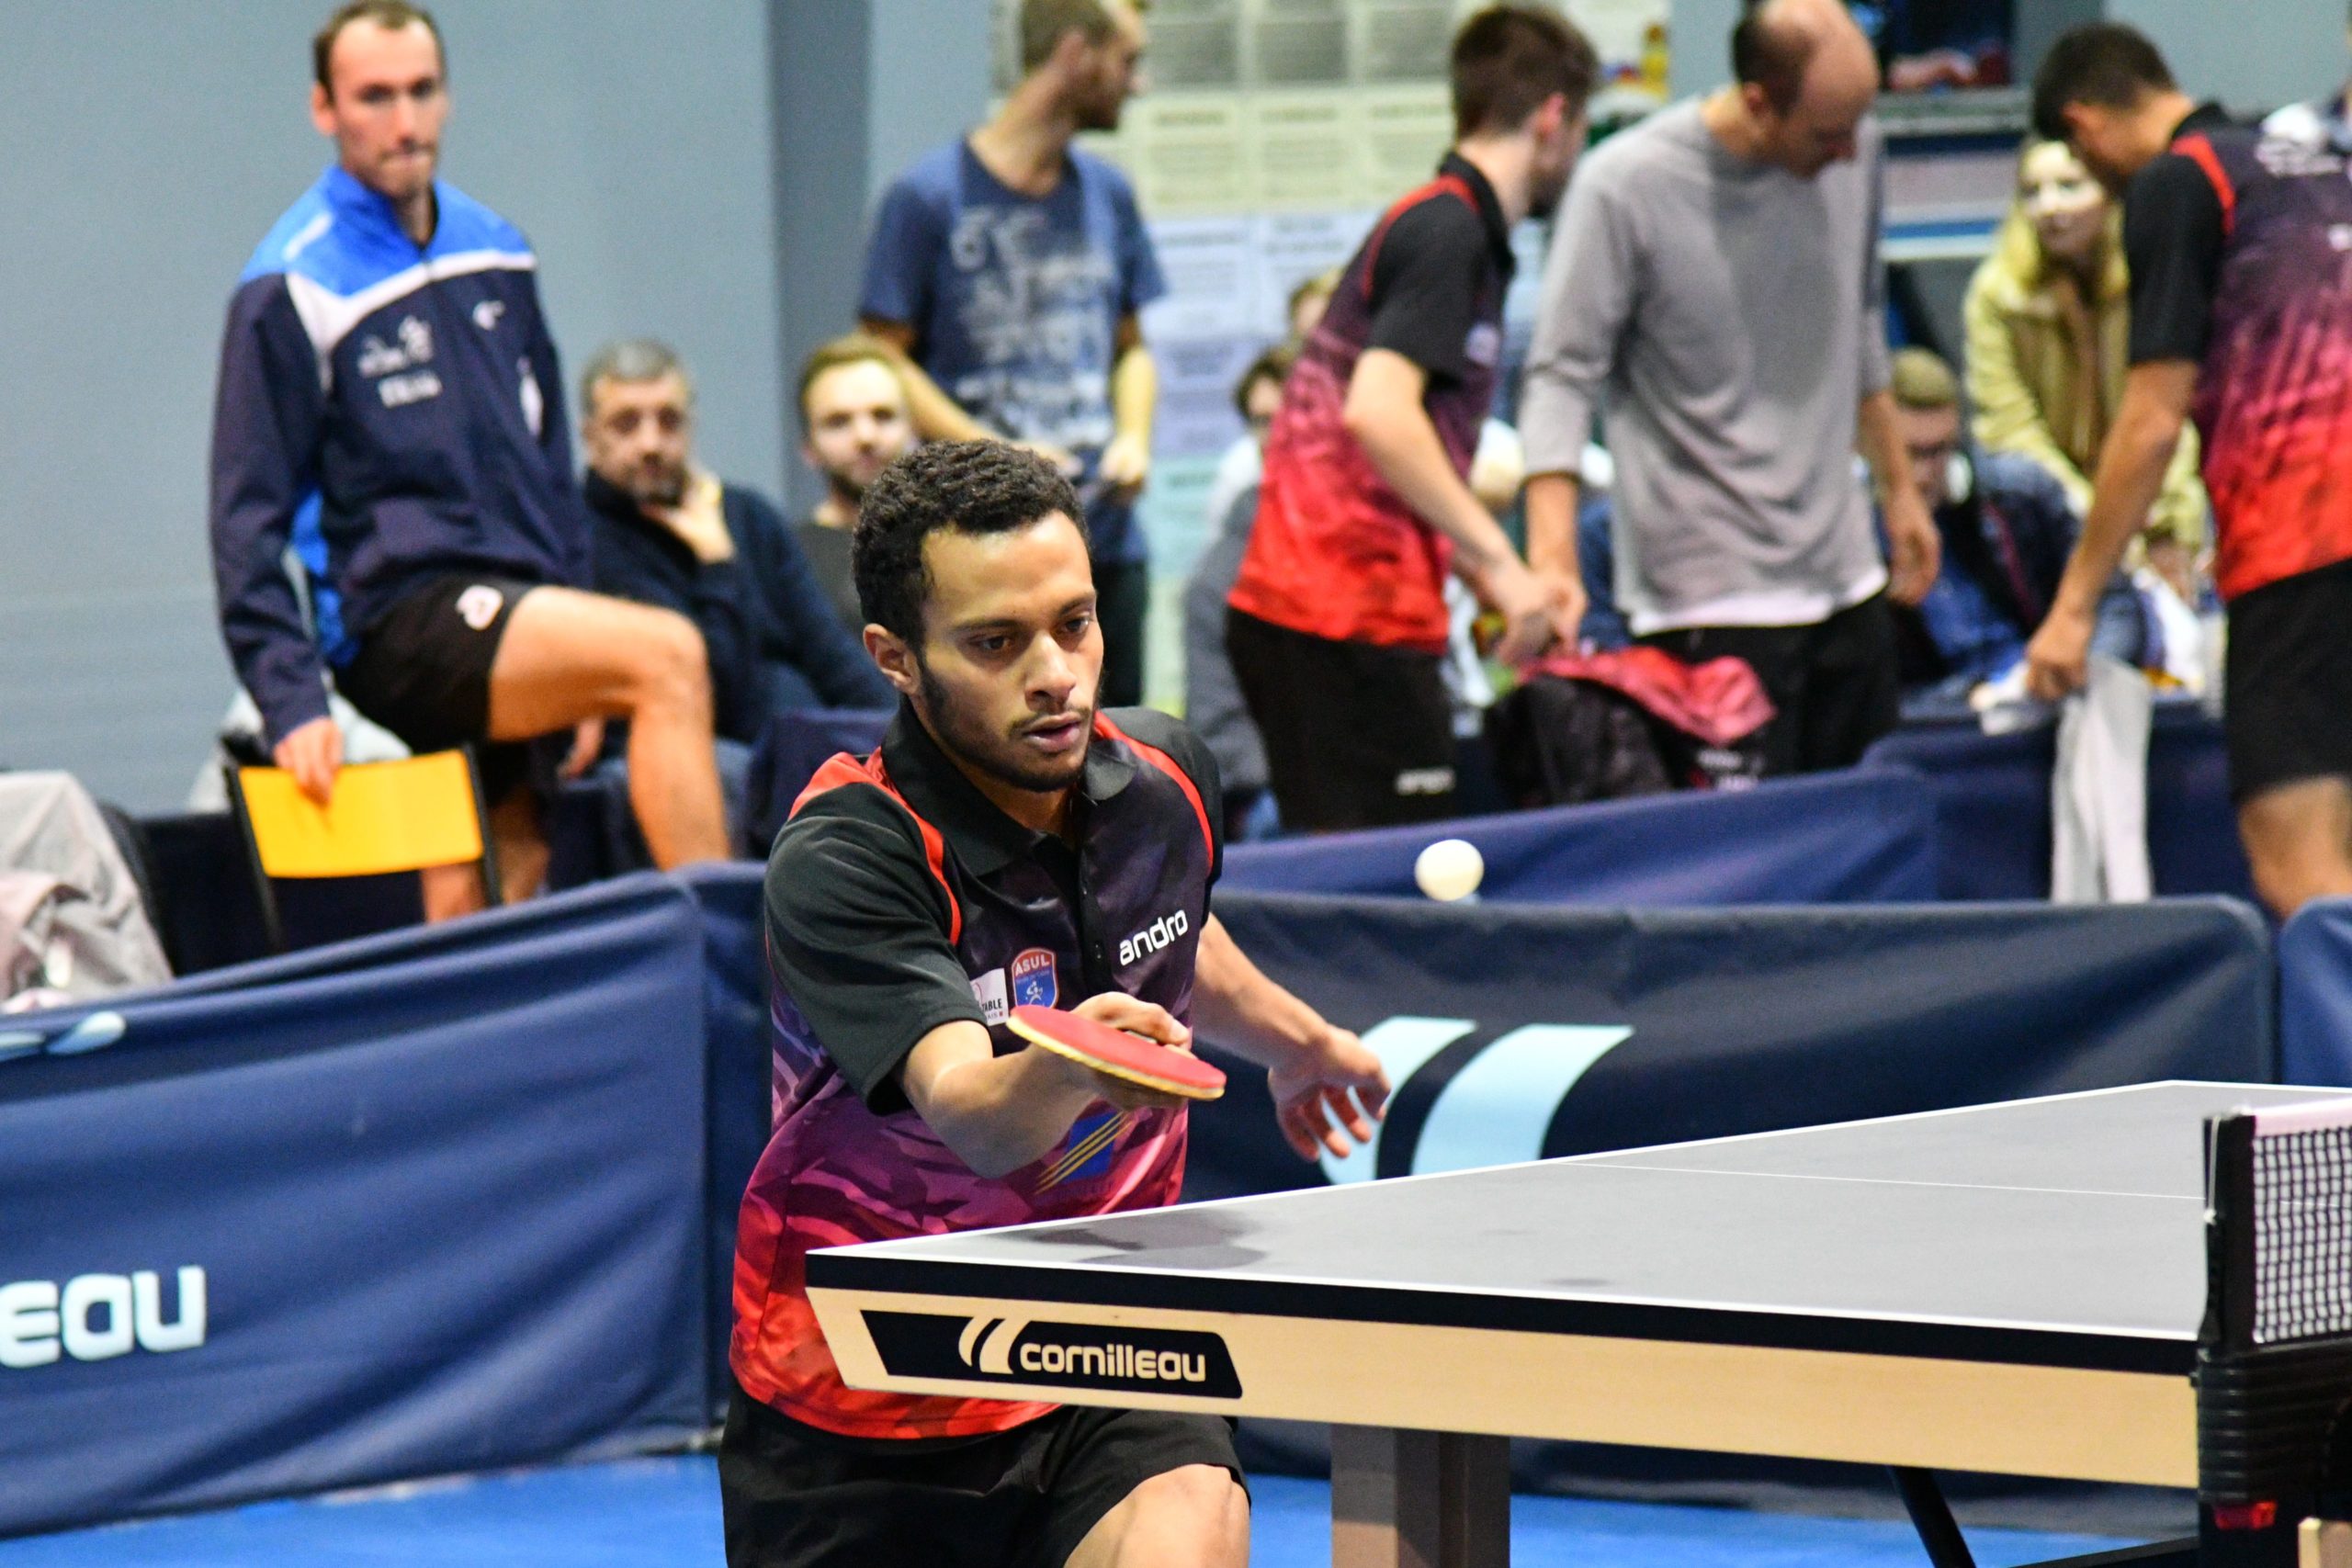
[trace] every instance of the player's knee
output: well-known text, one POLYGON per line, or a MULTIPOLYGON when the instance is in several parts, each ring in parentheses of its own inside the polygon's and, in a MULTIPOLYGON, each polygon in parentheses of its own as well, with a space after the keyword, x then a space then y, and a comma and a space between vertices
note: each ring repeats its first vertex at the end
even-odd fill
POLYGON ((685 616, 663 610, 648 614, 642 632, 635 638, 639 686, 644 705, 673 709, 707 708, 711 698, 707 649, 699 630, 685 616))
MULTIPOLYGON (((1156 1568, 1238 1568, 1248 1560, 1249 1505, 1247 1494, 1228 1471, 1216 1465, 1182 1466, 1143 1482, 1131 1495, 1137 1507, 1131 1544, 1139 1537, 1149 1548, 1147 1560, 1156 1568)), ((1133 1553, 1122 1553, 1121 1562, 1129 1561, 1133 1553)))

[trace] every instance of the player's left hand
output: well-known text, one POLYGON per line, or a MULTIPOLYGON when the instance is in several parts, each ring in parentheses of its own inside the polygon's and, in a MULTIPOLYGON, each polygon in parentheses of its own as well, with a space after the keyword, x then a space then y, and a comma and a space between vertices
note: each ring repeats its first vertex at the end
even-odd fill
POLYGON ((593 717, 579 724, 574 730, 573 742, 560 770, 560 778, 568 781, 579 778, 595 762, 603 748, 605 721, 601 717, 593 717))
POLYGON ((1142 438, 1128 433, 1116 435, 1102 450, 1097 468, 1097 476, 1108 493, 1120 502, 1133 502, 1140 493, 1148 481, 1150 461, 1149 445, 1142 438))
POLYGON ((1269 1085, 1275 1105, 1278 1123, 1286 1140, 1302 1159, 1314 1160, 1320 1147, 1343 1159, 1351 1151, 1350 1136, 1359 1143, 1370 1143, 1374 1122, 1383 1116, 1391 1084, 1376 1055, 1352 1032, 1319 1021, 1320 1035, 1295 1054, 1290 1062, 1269 1072, 1269 1085))
POLYGON ((1917 492, 1906 488, 1887 501, 1883 513, 1891 553, 1889 595, 1897 603, 1914 607, 1923 600, 1936 580, 1940 565, 1940 539, 1929 512, 1917 492))

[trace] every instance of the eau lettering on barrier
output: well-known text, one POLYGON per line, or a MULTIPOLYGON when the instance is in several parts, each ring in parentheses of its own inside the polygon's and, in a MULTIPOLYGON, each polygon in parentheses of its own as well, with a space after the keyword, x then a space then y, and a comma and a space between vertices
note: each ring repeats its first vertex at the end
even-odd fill
POLYGON ((28 1369, 54 1363, 62 1356, 85 1362, 126 1355, 135 1348, 157 1354, 189 1349, 204 1344, 207 1326, 206 1277, 201 1267, 187 1266, 176 1269, 177 1316, 165 1321, 163 1284, 157 1272, 141 1270, 129 1275, 96 1273, 77 1276, 63 1282, 34 1280, 0 1286, 0 1369, 28 1369))

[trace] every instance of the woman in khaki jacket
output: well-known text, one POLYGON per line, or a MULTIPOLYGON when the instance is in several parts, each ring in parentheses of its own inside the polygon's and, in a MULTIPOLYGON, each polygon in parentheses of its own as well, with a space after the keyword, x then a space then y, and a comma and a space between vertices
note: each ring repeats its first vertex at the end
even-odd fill
MULTIPOLYGON (((2018 199, 1966 295, 1967 380, 1976 441, 1984 450, 2025 455, 2047 468, 2063 484, 2078 514, 2087 510, 2098 453, 2120 399, 2127 368, 2130 301, 2118 207, 2062 142, 2030 142, 2019 160, 2018 199)), ((2192 431, 2181 442, 2146 532, 2150 560, 2192 604, 2191 571, 2207 541, 2209 508, 2197 471, 2198 444, 2192 431)))

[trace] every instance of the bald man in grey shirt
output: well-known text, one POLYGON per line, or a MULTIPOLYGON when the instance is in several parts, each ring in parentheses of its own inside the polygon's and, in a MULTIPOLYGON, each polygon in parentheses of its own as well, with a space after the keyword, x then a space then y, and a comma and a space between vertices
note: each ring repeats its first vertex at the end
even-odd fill
POLYGON ((1740 81, 1710 98, 1670 107, 1594 152, 1577 175, 1550 256, 1520 419, 1530 467, 1530 558, 1566 605, 1581 609, 1574 542, 1576 465, 1600 410, 1616 467, 1616 598, 1637 635, 1694 662, 1729 653, 1754 664, 1781 713, 1764 739, 1768 772, 1848 766, 1895 720, 1899 683, 1886 593, 1914 603, 1933 580, 1938 536, 1913 487, 1888 392, 1881 257, 1880 135, 1865 116, 1877 88, 1877 60, 1837 0, 1768 0, 1743 21, 1733 46, 1740 81), (1870 461, 1895 555, 1891 579, 1854 460, 1858 447, 1870 461))

